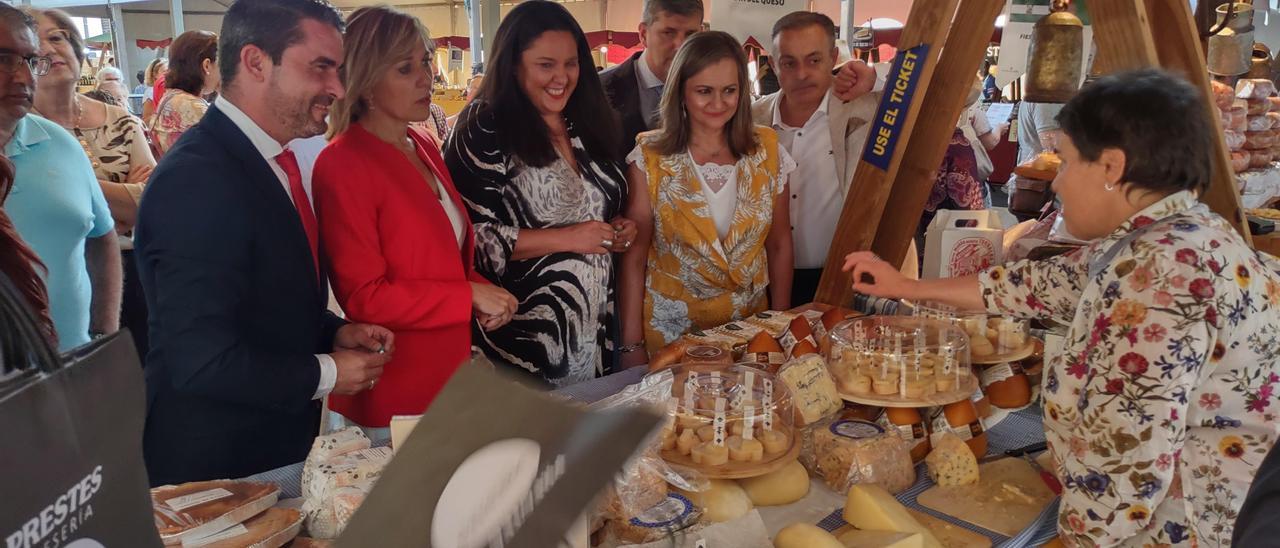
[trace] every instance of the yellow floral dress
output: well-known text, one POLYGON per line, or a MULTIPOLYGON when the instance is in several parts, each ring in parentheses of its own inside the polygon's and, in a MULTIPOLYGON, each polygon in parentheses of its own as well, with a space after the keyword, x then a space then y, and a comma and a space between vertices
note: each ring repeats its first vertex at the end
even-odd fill
POLYGON ((714 327, 767 309, 768 274, 765 241, 771 227, 775 198, 786 189, 787 175, 796 168, 794 162, 780 146, 774 130, 757 126, 754 131, 759 145, 754 153, 737 159, 732 185, 736 185, 735 205, 726 235, 721 239, 699 169, 687 152, 671 155, 660 155, 651 144, 655 132, 642 133, 627 161, 635 164, 646 174, 654 220, 653 234, 646 270, 643 319, 646 345, 651 353, 691 330, 714 327))
POLYGON ((1059 512, 1059 534, 1068 546, 1229 546, 1234 523, 1258 467, 1280 433, 1280 393, 1280 261, 1250 249, 1232 228, 1187 191, 1170 196, 1135 215, 1109 236, 1070 254, 1038 262, 1022 261, 987 270, 979 276, 989 311, 1070 324, 1062 352, 1046 362, 1043 390, 1046 433, 1064 489, 1059 512))

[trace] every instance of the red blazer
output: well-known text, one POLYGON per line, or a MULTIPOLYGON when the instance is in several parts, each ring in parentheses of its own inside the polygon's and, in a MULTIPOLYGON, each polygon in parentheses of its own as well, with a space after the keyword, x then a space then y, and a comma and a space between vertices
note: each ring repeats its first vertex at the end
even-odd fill
POLYGON ((313 191, 324 249, 337 299, 351 321, 381 325, 395 332, 395 353, 374 389, 351 396, 330 396, 331 408, 364 427, 387 427, 393 415, 421 414, 457 368, 470 355, 472 300, 470 281, 482 282, 483 278, 473 271, 474 237, 465 206, 446 169, 440 151, 430 139, 410 130, 419 158, 427 165, 462 214, 465 241, 459 250, 450 222, 441 204, 414 166, 393 146, 374 136, 358 124, 353 124, 321 152, 313 170, 313 191))

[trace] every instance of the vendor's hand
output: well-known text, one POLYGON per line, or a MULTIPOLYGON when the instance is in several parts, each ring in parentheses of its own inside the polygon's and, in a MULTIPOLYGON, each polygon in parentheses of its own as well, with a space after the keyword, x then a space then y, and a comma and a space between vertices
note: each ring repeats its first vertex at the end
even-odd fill
POLYGON ((513 295, 503 288, 491 284, 471 282, 473 309, 480 324, 486 331, 492 331, 508 323, 518 308, 518 301, 513 295))
POLYGON ((895 267, 884 261, 871 252, 862 251, 849 254, 846 258, 842 270, 846 272, 852 272, 853 290, 859 293, 877 297, 892 298, 909 297, 915 281, 906 277, 895 267))
POLYGON ((566 250, 573 253, 586 254, 603 254, 611 252, 615 242, 615 233, 613 225, 598 221, 588 221, 562 228, 562 234, 567 246, 566 250))
POLYGON ((624 217, 616 217, 609 223, 613 226, 615 233, 614 244, 610 251, 617 253, 623 253, 629 250, 635 239, 637 234, 637 226, 635 222, 624 217))
POLYGON ((997 136, 1002 139, 1006 136, 1007 133, 1010 128, 1010 123, 1006 122, 997 126, 994 131, 997 136))
POLYGON ((382 354, 358 349, 353 350, 337 350, 330 355, 334 359, 337 374, 335 384, 331 393, 339 395, 352 395, 368 389, 372 389, 381 375, 385 364, 390 358, 390 353, 382 354))
POLYGON ((851 60, 838 67, 832 86, 834 96, 844 102, 849 102, 872 91, 876 80, 876 73, 874 68, 859 60, 851 60))
POLYGON ((370 324, 350 323, 339 328, 335 337, 334 350, 364 350, 376 353, 384 353, 388 358, 394 353, 394 333, 387 328, 370 324))
POLYGON ((126 178, 125 184, 139 184, 146 183, 154 170, 154 166, 142 164, 132 166, 126 178))

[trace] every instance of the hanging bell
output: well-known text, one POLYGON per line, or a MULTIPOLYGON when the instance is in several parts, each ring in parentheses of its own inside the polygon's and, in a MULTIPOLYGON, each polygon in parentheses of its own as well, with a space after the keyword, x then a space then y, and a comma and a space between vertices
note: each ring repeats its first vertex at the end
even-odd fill
POLYGON ((1032 35, 1024 96, 1024 100, 1039 103, 1065 103, 1079 90, 1084 51, 1083 42, 1083 24, 1079 18, 1067 10, 1068 2, 1055 0, 1050 14, 1043 17, 1035 24, 1032 35))
POLYGON ((1246 77, 1254 79, 1272 79, 1273 65, 1270 49, 1265 44, 1259 43, 1255 43, 1252 50, 1251 67, 1246 77))
POLYGON ((1249 72, 1252 66, 1252 58, 1254 41, 1253 8, 1251 4, 1243 2, 1223 4, 1216 9, 1218 20, 1216 25, 1221 31, 1209 37, 1206 60, 1208 72, 1221 76, 1238 76, 1249 72))

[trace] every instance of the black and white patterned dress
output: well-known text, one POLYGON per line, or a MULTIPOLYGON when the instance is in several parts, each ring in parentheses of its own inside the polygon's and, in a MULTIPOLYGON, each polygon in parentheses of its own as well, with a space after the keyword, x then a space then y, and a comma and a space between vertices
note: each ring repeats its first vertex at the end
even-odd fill
POLYGON ((562 252, 525 260, 510 260, 520 230, 564 227, 587 221, 607 222, 621 214, 626 194, 626 179, 620 162, 591 159, 571 124, 568 130, 578 168, 577 174, 561 158, 541 169, 524 164, 515 154, 500 149, 491 112, 478 100, 464 109, 446 149, 445 161, 457 188, 468 206, 476 237, 476 271, 510 292, 521 302, 511 323, 488 334, 477 328, 473 339, 491 359, 536 374, 553 386, 565 386, 596 377, 603 371, 613 315, 613 256, 606 254, 586 255, 562 252))

